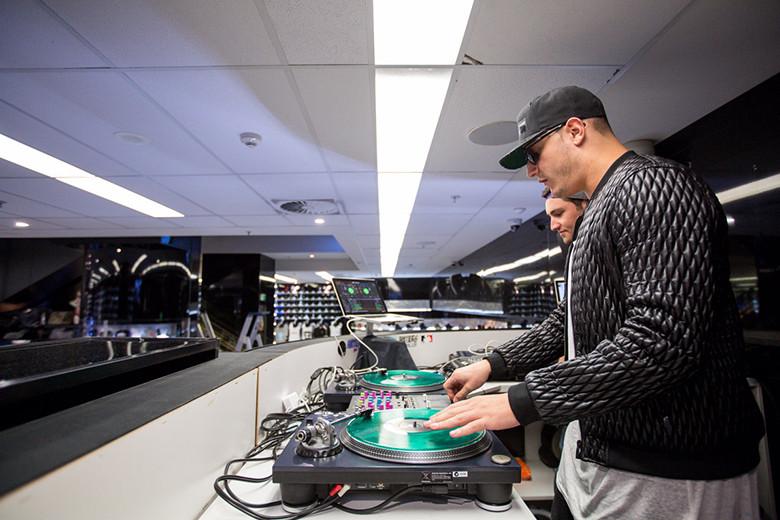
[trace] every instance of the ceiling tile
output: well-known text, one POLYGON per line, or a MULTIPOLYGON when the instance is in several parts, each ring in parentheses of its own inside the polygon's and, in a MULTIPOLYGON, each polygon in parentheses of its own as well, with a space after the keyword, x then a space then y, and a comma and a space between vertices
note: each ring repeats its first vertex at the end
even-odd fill
POLYGON ((223 172, 225 168, 195 141, 118 73, 105 71, 70 71, 62 72, 0 73, 0 91, 4 100, 74 138, 86 143, 140 173, 212 173, 223 172), (140 134, 150 140, 148 144, 131 144, 117 138, 114 134, 119 131, 140 134))
POLYGON ((538 181, 527 178, 525 167, 514 174, 490 202, 489 206, 484 210, 500 210, 506 213, 506 218, 510 218, 514 217, 526 219, 531 215, 535 214, 544 209, 544 200, 541 196, 543 192, 543 186, 538 181))
MULTIPOLYGON (((114 177, 109 180, 132 191, 166 206, 187 216, 200 215, 210 215, 208 211, 171 190, 167 189, 159 183, 150 178, 140 177, 114 177)), ((177 190, 179 186, 174 185, 172 190, 177 190)))
POLYGON ((468 222, 472 215, 467 213, 463 214, 447 213, 449 214, 423 214, 413 213, 410 219, 406 234, 408 236, 424 235, 429 236, 433 235, 444 236, 450 236, 468 222))
POLYGON ((328 230, 333 227, 338 227, 349 226, 349 222, 345 215, 324 215, 320 216, 314 215, 297 215, 285 214, 284 217, 294 225, 299 226, 311 226, 312 230, 318 232, 328 230), (320 225, 314 223, 315 218, 323 218, 326 222, 320 225))
POLYGON ((326 174, 321 173, 309 174, 300 173, 296 174, 275 174, 247 175, 241 176, 244 181, 267 200, 334 199, 336 195, 330 177, 326 174))
MULTIPOLYGON (((36 202, 4 191, 0 191, 0 199, 3 212, 16 216, 27 217, 38 217, 42 218, 49 217, 75 217, 77 214, 58 207, 53 206, 36 202)), ((5 180, 0 182, 0 189, 4 189, 5 180)))
POLYGON ((67 22, 110 60, 115 65, 125 67, 161 66, 255 65, 278 64, 279 60, 253 0, 231 0, 227 2, 216 2, 208 0, 136 0, 132 1, 112 0, 47 0, 48 4, 67 22))
POLYGON ((374 249, 378 255, 380 244, 380 237, 378 233, 377 234, 365 235, 357 235, 356 237, 360 244, 361 248, 365 253, 374 249))
POLYGON ((285 71, 281 69, 223 69, 219 70, 138 71, 128 73, 138 84, 234 171, 238 173, 313 172, 326 170, 322 157, 309 131, 299 105, 292 91, 285 71), (239 136, 243 131, 261 134, 262 140, 256 148, 249 148, 240 143, 239 136))
POLYGON ((372 72, 369 67, 299 67, 293 69, 294 76, 324 155, 329 167, 335 171, 359 171, 376 170, 376 135, 374 119, 374 98, 370 81, 372 72))
POLYGON ((368 1, 360 0, 334 0, 314 2, 307 0, 264 0, 289 64, 369 64, 369 39, 371 36, 371 14, 368 1))
POLYGON ((348 217, 355 235, 379 235, 379 218, 377 214, 352 214, 348 217))
POLYGON ((510 177, 509 173, 425 173, 422 177, 414 208, 414 213, 454 213, 477 212, 491 200, 507 183, 510 177))
POLYGON ((709 0, 705 2, 693 2, 676 23, 614 83, 605 88, 602 96, 612 127, 623 142, 639 139, 661 141, 780 71, 780 2, 773 0, 752 0, 741 2, 726 0, 709 0))
POLYGON ((223 227, 235 227, 233 224, 222 218, 215 216, 188 216, 186 217, 176 219, 176 224, 181 227, 188 228, 200 228, 223 227))
POLYGON ((236 226, 245 227, 254 227, 283 226, 289 226, 290 224, 282 215, 240 215, 242 216, 223 215, 223 218, 236 226))
POLYGON ((67 67, 99 67, 107 65, 71 32, 51 15, 38 0, 6 0, 0 3, 0 68, 67 67))
POLYGON ((53 179, 43 177, 38 179, 3 179, 0 185, 3 191, 18 195, 39 202, 60 208, 64 208, 78 215, 94 217, 115 216, 129 216, 140 215, 136 211, 93 195, 53 179))
MULTIPOLYGON (((101 153, 36 119, 24 113, 13 106, 0 102, 0 133, 32 147, 45 152, 68 163, 100 176, 127 175, 135 175, 133 171, 101 153)), ((17 177, 40 178, 41 174, 23 168, 0 160, 0 177, 17 177)), ((0 73, 0 100, 6 97, 6 85, 0 73)))
POLYGON ((267 214, 272 215, 276 212, 237 176, 160 176, 153 179, 168 187, 202 207, 218 215, 250 215, 267 214))
POLYGON ((102 220, 90 218, 59 218, 55 219, 46 219, 45 221, 66 229, 79 230, 108 229, 123 229, 118 224, 102 220))
POLYGON ((181 229, 177 222, 178 218, 157 218, 145 216, 132 216, 128 217, 106 217, 101 220, 103 220, 116 224, 125 228, 134 229, 173 229, 181 231, 181 229))
POLYGON ((591 68, 509 67, 459 67, 453 77, 456 82, 445 104, 429 153, 425 171, 470 172, 504 171, 498 163, 499 158, 512 149, 514 145, 488 146, 476 145, 467 139, 470 131, 485 124, 498 121, 514 121, 519 110, 533 98, 555 87, 575 84, 596 91, 605 84, 615 70, 611 67, 591 68))
POLYGON ((340 200, 347 214, 378 214, 377 176, 376 172, 362 172, 356 173, 340 172, 338 173, 332 173, 331 176, 340 200))
POLYGON ((411 249, 425 249, 437 250, 439 249, 448 242, 453 233, 449 233, 445 235, 439 234, 433 234, 425 235, 417 233, 412 234, 407 231, 405 236, 402 250, 411 249))
POLYGON ((465 53, 486 64, 543 64, 560 65, 583 64, 624 64, 667 24, 691 0, 660 0, 652 2, 641 0, 590 0, 586 2, 571 0, 556 2, 523 2, 519 4, 516 0, 480 0, 477 5, 470 36, 465 45, 465 53))

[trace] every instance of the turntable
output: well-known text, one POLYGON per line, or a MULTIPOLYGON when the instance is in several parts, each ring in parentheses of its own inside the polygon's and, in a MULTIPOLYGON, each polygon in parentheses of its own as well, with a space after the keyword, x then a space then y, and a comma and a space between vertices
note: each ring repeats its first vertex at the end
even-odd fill
POLYGON ((443 393, 444 377, 441 373, 416 370, 382 370, 367 373, 358 380, 347 378, 335 381, 328 386, 323 393, 324 402, 329 411, 345 411, 353 396, 360 395, 367 398, 373 392, 381 392, 381 395, 393 398, 398 394, 443 393))
POLYGON ((325 499, 334 486, 349 485, 351 491, 393 492, 412 486, 419 486, 422 492, 475 497, 477 505, 489 511, 504 511, 511 508, 512 484, 521 481, 520 467, 492 432, 483 431, 458 438, 449 437, 449 430, 428 430, 423 424, 438 410, 427 408, 372 411, 367 409, 355 415, 325 413, 308 416, 295 435, 295 439, 288 444, 273 466, 273 481, 280 484, 283 507, 290 512, 299 511, 318 499, 325 499))
POLYGON ((360 386, 373 390, 389 390, 401 393, 421 393, 442 390, 445 379, 441 373, 415 370, 386 370, 366 374, 360 381, 360 386))

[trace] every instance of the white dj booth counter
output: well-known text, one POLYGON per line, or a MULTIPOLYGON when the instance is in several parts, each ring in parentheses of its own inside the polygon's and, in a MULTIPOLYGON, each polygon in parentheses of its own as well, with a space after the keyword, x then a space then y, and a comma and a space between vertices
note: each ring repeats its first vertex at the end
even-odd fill
MULTIPOLYGON (((3 478, 0 500, 0 518, 17 519, 125 519, 201 519, 248 518, 216 497, 213 486, 228 460, 241 457, 259 442, 259 422, 270 413, 283 411, 283 401, 303 392, 313 371, 322 366, 351 367, 357 351, 348 336, 277 345, 243 353, 222 353, 220 358, 1 433, 0 443, 4 443, 3 478), (350 345, 346 350, 338 348, 340 342, 350 345)), ((553 471, 538 462, 539 425, 526 428, 526 456, 533 473, 533 481, 515 485, 512 509, 501 514, 481 510, 472 502, 440 503, 412 502, 372 515, 383 518, 404 516, 434 518, 468 517, 534 519, 522 499, 551 499, 553 471)), ((517 330, 429 331, 399 334, 418 366, 430 366, 446 361, 453 351, 496 346, 524 332, 517 330)), ((272 483, 230 486, 246 501, 262 502, 279 497, 278 485, 272 483)), ((251 463, 238 470, 241 475, 260 476, 271 474, 271 464, 251 463)), ((347 516, 338 510, 329 510, 314 517, 347 516)), ((261 511, 265 515, 284 514, 280 508, 261 511)), ((352 507, 363 507, 354 501, 352 507)))

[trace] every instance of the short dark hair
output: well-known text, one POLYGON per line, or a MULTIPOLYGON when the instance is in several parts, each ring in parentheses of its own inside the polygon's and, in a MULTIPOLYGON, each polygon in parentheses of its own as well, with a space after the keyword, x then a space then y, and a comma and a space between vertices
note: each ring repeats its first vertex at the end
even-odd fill
POLYGON ((596 117, 590 118, 588 120, 593 128, 600 134, 612 134, 613 132, 609 123, 607 119, 602 117, 596 117))
POLYGON ((549 199, 560 198, 575 205, 580 209, 584 208, 588 201, 588 199, 584 197, 584 193, 582 192, 575 195, 571 197, 557 197, 553 195, 549 187, 545 186, 541 196, 545 199, 549 199))

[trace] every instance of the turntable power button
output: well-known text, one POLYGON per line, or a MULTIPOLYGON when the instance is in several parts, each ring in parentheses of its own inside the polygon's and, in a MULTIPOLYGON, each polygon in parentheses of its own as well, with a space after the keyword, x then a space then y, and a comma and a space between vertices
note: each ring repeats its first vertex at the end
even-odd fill
POLYGON ((510 463, 511 461, 511 457, 501 454, 495 454, 491 456, 491 461, 495 464, 502 465, 506 465, 510 463))

